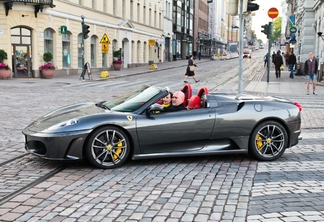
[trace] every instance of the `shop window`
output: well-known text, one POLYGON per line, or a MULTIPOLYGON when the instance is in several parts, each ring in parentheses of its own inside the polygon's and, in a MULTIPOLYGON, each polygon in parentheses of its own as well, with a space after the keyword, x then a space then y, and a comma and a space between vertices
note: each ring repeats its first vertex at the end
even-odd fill
POLYGON ((49 52, 53 54, 51 55, 54 55, 53 40, 54 40, 53 37, 54 36, 53 33, 54 33, 52 29, 49 28, 44 30, 44 52, 49 52))
POLYGON ((83 68, 82 63, 82 47, 81 49, 82 41, 82 34, 81 32, 78 36, 78 68, 83 68))
POLYGON ((70 34, 69 32, 66 34, 62 34, 62 62, 63 68, 70 68, 71 63, 71 59, 70 52, 71 54, 70 41, 70 34))

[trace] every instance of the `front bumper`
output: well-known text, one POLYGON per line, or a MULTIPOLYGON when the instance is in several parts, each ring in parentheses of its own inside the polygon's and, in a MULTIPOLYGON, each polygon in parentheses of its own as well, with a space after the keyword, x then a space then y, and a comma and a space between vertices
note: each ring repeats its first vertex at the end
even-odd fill
POLYGON ((53 133, 49 134, 43 133, 38 133, 32 132, 26 129, 22 132, 25 136, 25 149, 30 153, 34 155, 45 159, 56 160, 78 160, 83 159, 83 148, 86 138, 90 131, 81 131, 64 133, 53 133))

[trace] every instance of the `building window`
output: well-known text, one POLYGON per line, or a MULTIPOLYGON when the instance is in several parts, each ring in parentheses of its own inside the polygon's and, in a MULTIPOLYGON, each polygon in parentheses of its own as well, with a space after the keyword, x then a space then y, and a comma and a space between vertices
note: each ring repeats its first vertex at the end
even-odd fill
POLYGON ((62 52, 63 54, 62 56, 62 60, 63 68, 69 68, 70 66, 70 33, 66 33, 68 34, 62 34, 62 50, 63 48, 62 52))
POLYGON ((138 2, 137 7, 137 22, 140 22, 140 5, 138 2))
POLYGON ((143 62, 146 63, 147 61, 147 53, 148 47, 147 46, 147 42, 144 42, 143 51, 143 62))
POLYGON ((157 25, 157 14, 155 10, 154 12, 154 26, 156 29, 157 25))
POLYGON ((143 6, 143 23, 145 26, 146 22, 146 6, 143 6))
POLYGON ((137 59, 137 63, 140 63, 141 59, 140 61, 140 55, 142 54, 140 48, 141 44, 139 40, 137 43, 137 57, 136 55, 137 59))
POLYGON ((53 33, 52 29, 48 29, 50 28, 44 30, 44 52, 49 52, 53 54, 51 55, 54 55, 53 46, 53 33))
POLYGON ((122 17, 125 18, 126 18, 126 5, 125 0, 122 0, 122 17))
POLYGON ((106 1, 103 1, 103 12, 107 12, 107 8, 106 1))
POLYGON ((152 26, 152 11, 153 10, 149 9, 149 26, 152 26))
POLYGON ((82 34, 79 34, 78 37, 78 45, 81 47, 78 47, 78 68, 83 68, 82 61, 82 50, 81 46, 82 42, 82 34))
POLYGON ((90 54, 91 56, 91 67, 96 67, 96 49, 97 45, 96 42, 97 38, 94 36, 92 36, 91 39, 91 46, 90 44, 91 50, 90 54))
POLYGON ((117 9, 116 11, 117 5, 117 0, 113 0, 113 7, 112 5, 113 9, 113 15, 116 15, 117 9))
POLYGON ((133 20, 134 20, 133 6, 134 4, 132 0, 130 3, 130 19, 133 20))

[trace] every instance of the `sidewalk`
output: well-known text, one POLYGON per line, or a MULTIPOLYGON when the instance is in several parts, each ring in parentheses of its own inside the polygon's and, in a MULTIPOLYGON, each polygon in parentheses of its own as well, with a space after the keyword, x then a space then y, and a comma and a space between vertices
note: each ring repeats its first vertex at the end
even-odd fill
MULTIPOLYGON (((171 61, 172 62, 157 63, 157 69, 155 70, 149 70, 150 66, 149 65, 145 65, 136 67, 127 68, 123 68, 119 71, 113 70, 108 70, 109 74, 109 78, 100 78, 100 73, 95 71, 92 75, 92 76, 94 80, 105 80, 111 78, 120 78, 131 75, 137 75, 154 72, 157 70, 166 70, 175 68, 180 67, 186 67, 188 63, 188 60, 184 59, 183 60, 171 61)), ((197 59, 193 61, 196 64, 212 61, 211 59, 206 57, 207 58, 203 58, 200 60, 197 59)), ((87 80, 88 76, 86 74, 85 76, 85 80, 87 80)))

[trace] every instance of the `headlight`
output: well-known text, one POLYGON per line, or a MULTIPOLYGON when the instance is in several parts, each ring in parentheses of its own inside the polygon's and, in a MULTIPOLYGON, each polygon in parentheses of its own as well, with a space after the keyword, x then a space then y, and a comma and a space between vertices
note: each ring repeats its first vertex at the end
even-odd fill
POLYGON ((52 126, 47 129, 50 130, 54 130, 64 127, 70 126, 78 123, 79 121, 79 119, 75 118, 58 124, 52 126))
POLYGON ((73 125, 78 123, 80 121, 76 118, 74 119, 72 119, 68 121, 64 122, 59 125, 59 127, 64 127, 73 125))

